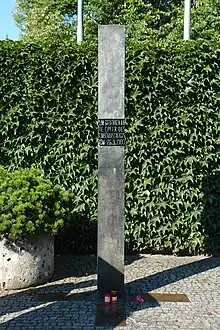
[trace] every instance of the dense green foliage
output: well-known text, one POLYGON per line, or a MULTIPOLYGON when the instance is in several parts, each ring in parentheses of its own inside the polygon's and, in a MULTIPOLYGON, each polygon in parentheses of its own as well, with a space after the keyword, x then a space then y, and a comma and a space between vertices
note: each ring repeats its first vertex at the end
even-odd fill
POLYGON ((126 224, 127 232, 131 243, 135 248, 146 247, 153 247, 157 250, 164 248, 177 252, 188 249, 192 251, 220 249, 220 209, 219 180, 220 160, 219 156, 220 130, 219 116, 220 48, 215 43, 202 41, 185 43, 160 45, 136 52, 128 61, 130 71, 133 75, 129 74, 128 78, 127 95, 128 134, 127 143, 127 180, 126 215, 129 220, 126 224))
MULTIPOLYGON (((181 41, 175 42, 170 41, 129 43, 127 48, 126 63, 126 188, 126 213, 125 238, 128 246, 134 250, 152 249, 157 250, 167 249, 176 252, 187 250, 194 252, 220 249, 220 227, 219 182, 218 175, 220 167, 219 150, 219 126, 220 46, 219 41, 201 40, 186 42, 181 41)), ((89 46, 85 44, 81 46, 56 44, 45 46, 5 41, 0 43, 0 70, 1 74, 0 91, 0 163, 10 171, 20 168, 27 168, 33 165, 44 170, 45 176, 53 182, 73 191, 73 209, 71 221, 83 218, 85 222, 96 221, 97 211, 97 45, 89 46)))
MULTIPOLYGON (((84 18, 85 40, 92 42, 97 39, 97 34, 98 24, 126 24, 127 42, 134 41, 158 40, 168 38, 173 40, 182 39, 183 35, 183 24, 184 2, 180 0, 170 1, 166 0, 84 0, 84 18)), ((77 0, 16 0, 16 10, 14 16, 16 22, 21 29, 21 36, 23 39, 42 43, 43 40, 68 42, 71 39, 76 42, 76 34, 77 0)), ((219 39, 220 25, 220 0, 193 0, 192 5, 191 34, 193 39, 203 38, 204 39, 219 39)))
POLYGON ((10 173, 0 167, 0 234, 13 239, 28 234, 38 234, 42 232, 50 234, 54 234, 57 233, 58 229, 64 225, 65 219, 68 223, 68 218, 71 211, 71 194, 67 192, 58 185, 53 186, 50 180, 44 178, 40 170, 38 169, 28 169, 18 170, 10 173))
MULTIPOLYGON (((135 0, 84 0, 84 16, 85 38, 87 40, 97 38, 97 30, 98 24, 126 24, 127 30, 127 34, 134 37, 141 36, 145 38, 149 33, 152 34, 152 30, 158 30, 158 28, 168 22, 172 10, 169 5, 169 1, 157 1, 135 0)), ((62 40, 62 43, 71 38, 76 38, 77 0, 22 0, 16 0, 16 10, 14 14, 15 21, 22 30, 21 37, 35 42, 45 40, 62 40)), ((175 1, 178 7, 182 6, 181 1, 175 1)))

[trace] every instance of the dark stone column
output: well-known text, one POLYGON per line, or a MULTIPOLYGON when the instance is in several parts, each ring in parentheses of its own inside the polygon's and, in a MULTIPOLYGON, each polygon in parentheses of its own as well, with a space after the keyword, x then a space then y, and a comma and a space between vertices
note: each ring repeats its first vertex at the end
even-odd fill
POLYGON ((99 26, 99 50, 98 54, 99 86, 98 114, 99 122, 98 132, 99 138, 98 157, 98 248, 97 273, 98 271, 98 296, 103 299, 104 292, 111 290, 117 290, 119 293, 119 298, 124 298, 124 122, 125 118, 124 109, 124 87, 125 65, 125 27, 120 25, 99 26))

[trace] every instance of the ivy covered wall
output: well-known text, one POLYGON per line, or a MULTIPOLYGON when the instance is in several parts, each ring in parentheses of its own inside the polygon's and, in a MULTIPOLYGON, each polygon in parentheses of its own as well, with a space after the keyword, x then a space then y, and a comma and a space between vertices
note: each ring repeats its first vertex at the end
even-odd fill
MULTIPOLYGON (((127 47, 126 62, 126 172, 125 239, 128 250, 136 251, 147 250, 179 253, 186 250, 194 253, 220 251, 220 156, 219 152, 220 138, 220 46, 211 41, 198 40, 186 42, 156 42, 127 47)), ((89 232, 88 227, 95 228, 97 213, 97 91, 97 46, 53 45, 43 46, 19 42, 0 41, 0 165, 10 170, 34 166, 42 169, 47 177, 73 191, 75 197, 73 201, 74 207, 71 223, 72 231, 81 233, 89 237, 86 244, 95 244, 96 230, 89 232)))

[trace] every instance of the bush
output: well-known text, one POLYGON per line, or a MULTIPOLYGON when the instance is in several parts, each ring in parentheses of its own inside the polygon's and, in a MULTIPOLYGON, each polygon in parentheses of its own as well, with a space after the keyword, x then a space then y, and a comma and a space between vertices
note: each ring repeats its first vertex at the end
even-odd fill
POLYGON ((51 181, 44 178, 42 172, 37 169, 22 169, 10 173, 0 167, 0 233, 12 239, 14 239, 21 235, 32 234, 39 234, 42 232, 50 234, 55 234, 68 218, 71 210, 71 194, 65 191, 58 185, 53 187, 51 181))

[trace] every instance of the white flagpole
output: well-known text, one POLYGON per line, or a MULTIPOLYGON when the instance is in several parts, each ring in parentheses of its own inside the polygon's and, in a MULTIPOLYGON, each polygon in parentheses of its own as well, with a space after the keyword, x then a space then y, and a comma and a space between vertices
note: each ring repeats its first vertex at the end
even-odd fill
POLYGON ((83 0, 78 0, 78 4, 77 21, 77 42, 78 44, 82 42, 84 37, 83 28, 83 0))
POLYGON ((189 40, 190 38, 190 24, 191 8, 191 0, 185 0, 184 7, 184 40, 189 40))

